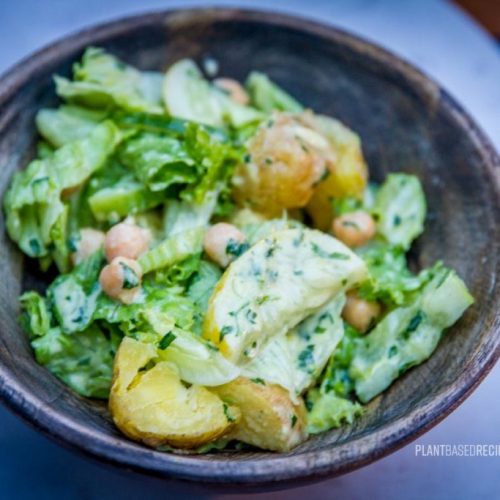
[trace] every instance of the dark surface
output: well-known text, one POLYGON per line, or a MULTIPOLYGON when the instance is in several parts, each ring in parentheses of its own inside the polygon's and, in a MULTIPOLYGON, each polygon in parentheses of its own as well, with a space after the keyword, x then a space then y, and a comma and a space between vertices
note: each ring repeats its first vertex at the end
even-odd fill
POLYGON ((423 181, 429 201, 430 214, 426 232, 415 253, 423 266, 439 258, 459 270, 478 302, 444 340, 432 360, 404 376, 386 395, 370 404, 368 414, 353 427, 318 436, 287 455, 260 453, 210 455, 202 457, 179 457, 147 450, 126 440, 114 429, 103 406, 78 398, 33 362, 30 348, 15 322, 22 264, 19 254, 4 238, 0 243, 2 342, 0 353, 0 389, 10 404, 44 430, 90 453, 166 475, 215 480, 263 481, 345 471, 368 462, 403 444, 446 415, 492 365, 499 353, 498 318, 494 309, 498 298, 499 258, 490 251, 498 246, 499 187, 492 168, 499 163, 483 137, 440 89, 414 70, 381 51, 332 29, 284 18, 254 15, 229 12, 214 14, 149 15, 87 32, 45 51, 10 74, 0 86, 0 159, 3 169, 0 181, 3 192, 13 169, 25 166, 34 142, 33 117, 37 108, 55 102, 50 77, 53 72, 67 73, 71 63, 89 43, 101 45, 143 69, 163 68, 178 57, 210 55, 221 61, 221 73, 241 78, 251 69, 262 69, 310 106, 340 117, 361 134, 368 161, 377 179, 390 169, 416 172, 423 181))

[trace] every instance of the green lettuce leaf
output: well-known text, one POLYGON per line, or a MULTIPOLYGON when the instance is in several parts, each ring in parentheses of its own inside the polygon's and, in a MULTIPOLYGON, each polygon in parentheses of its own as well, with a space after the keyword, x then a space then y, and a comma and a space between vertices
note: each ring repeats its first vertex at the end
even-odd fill
POLYGON ((92 322, 94 313, 101 290, 98 280, 99 274, 104 262, 103 251, 98 251, 73 269, 71 273, 58 276, 47 290, 47 297, 63 333, 68 334, 85 330, 92 322))
POLYGON ((57 264, 62 272, 68 268, 68 251, 64 243, 68 238, 66 232, 67 204, 61 199, 65 190, 84 184, 93 173, 102 168, 121 139, 121 134, 112 122, 106 121, 94 128, 87 137, 70 143, 60 148, 51 156, 42 160, 35 160, 29 164, 26 170, 16 173, 4 201, 7 230, 10 236, 20 247, 22 251, 31 257, 44 257, 52 255, 56 244, 57 264))
POLYGON ((64 334, 60 328, 56 327, 49 330, 43 335, 33 340, 32 344, 37 362, 44 366, 58 378, 80 395, 87 397, 108 399, 111 384, 114 355, 122 337, 114 330, 107 331, 94 324, 85 330, 74 334, 64 334))
POLYGON ((201 334, 202 326, 209 300, 212 295, 215 288, 222 275, 220 268, 215 264, 202 260, 199 264, 199 268, 191 281, 186 295, 191 299, 195 306, 193 331, 198 334, 201 334))
POLYGON ((40 135, 50 143, 53 147, 58 148, 66 144, 83 138, 89 134, 94 128, 98 124, 106 118, 106 112, 99 110, 92 110, 81 107, 65 105, 55 109, 41 109, 36 116, 36 125, 40 135))
POLYGON ((276 84, 270 80, 268 76, 260 72, 252 71, 246 80, 245 85, 250 95, 252 104, 258 109, 269 114, 272 110, 301 113, 304 109, 302 105, 285 91, 276 84))
POLYGON ((404 250, 408 250, 413 240, 422 233, 426 214, 426 205, 425 196, 420 181, 416 176, 399 173, 389 175, 376 194, 373 212, 377 219, 377 231, 388 243, 394 246, 401 246, 404 250))
POLYGON ((440 262, 431 268, 421 271, 418 275, 414 275, 408 268, 404 251, 400 246, 392 246, 382 243, 376 242, 362 248, 357 252, 367 264, 369 272, 369 278, 359 286, 359 295, 366 300, 379 300, 390 306, 402 305, 410 298, 411 294, 422 288, 442 266, 440 262))
POLYGON ((308 393, 307 404, 310 408, 307 415, 307 429, 310 434, 316 434, 330 429, 339 427, 344 424, 352 424, 355 418, 359 416, 363 413, 363 409, 360 404, 339 396, 334 392, 322 392, 318 389, 314 389, 308 393))
POLYGON ((92 108, 106 109, 112 107, 116 107, 132 111, 145 111, 153 113, 160 113, 164 112, 161 100, 161 88, 163 81, 162 75, 152 72, 141 72, 119 60, 101 49, 91 47, 86 50, 81 61, 73 66, 73 81, 55 75, 56 90, 58 95, 67 101, 92 108))
POLYGON ((194 62, 189 59, 183 59, 171 66, 165 75, 163 89, 163 97, 165 105, 171 115, 193 121, 213 126, 223 126, 228 123, 235 127, 240 127, 248 123, 263 119, 263 115, 252 107, 239 104, 230 99, 223 91, 206 80, 194 62))
POLYGON ((369 334, 362 338, 353 358, 350 369, 350 375, 355 382, 356 394, 362 402, 367 402, 386 389, 397 378, 411 367, 420 364, 432 354, 437 346, 443 331, 457 321, 468 307, 474 302, 462 280, 453 271, 442 267, 420 293, 416 294, 410 304, 395 309, 385 316, 369 334))
POLYGON ((130 169, 141 182, 153 191, 161 191, 173 184, 190 184, 198 179, 197 167, 194 161, 188 154, 183 144, 179 139, 147 133, 142 133, 126 142, 119 155, 121 162, 130 169))
POLYGON ((165 240, 143 254, 138 260, 144 273, 147 273, 171 266, 184 260, 194 255, 201 253, 203 236, 205 232, 204 228, 198 227, 175 235, 165 240))
POLYGON ((142 213, 161 204, 165 198, 164 192, 154 192, 149 189, 142 183, 138 181, 131 174, 127 174, 122 177, 114 184, 110 186, 104 187, 90 195, 86 200, 93 216, 98 221, 107 222, 111 224, 115 224, 127 216, 142 213))
POLYGON ((51 327, 52 319, 52 315, 47 300, 38 293, 33 291, 29 291, 20 296, 21 310, 20 322, 22 327, 28 334, 30 338, 34 338, 45 335, 51 327))

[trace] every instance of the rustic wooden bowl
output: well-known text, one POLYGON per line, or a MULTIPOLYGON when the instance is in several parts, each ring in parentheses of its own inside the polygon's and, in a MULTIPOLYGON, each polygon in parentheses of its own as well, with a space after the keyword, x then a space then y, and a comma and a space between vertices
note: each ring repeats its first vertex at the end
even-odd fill
POLYGON ((37 428, 66 445, 112 463, 166 477, 195 480, 200 482, 261 484, 280 481, 305 480, 352 471, 397 449, 435 425, 464 400, 493 366, 500 353, 499 315, 500 277, 500 181, 499 158, 479 128, 445 91, 416 69, 378 47, 333 28, 295 18, 275 14, 227 9, 196 9, 153 13, 121 20, 86 30, 57 42, 18 64, 0 80, 0 187, 3 194, 15 170, 24 168, 33 155, 35 142, 34 116, 39 107, 56 105, 52 74, 66 74, 88 45, 101 46, 143 69, 162 69, 182 57, 190 56, 199 61, 210 55, 220 62, 220 74, 242 79, 254 68, 265 72, 311 108, 340 118, 361 134, 364 150, 374 179, 382 179, 390 170, 416 173, 423 182, 430 207, 426 231, 411 255, 416 266, 428 266, 440 258, 459 272, 476 298, 476 303, 446 335, 431 360, 409 372, 369 406, 365 416, 351 426, 315 436, 290 453, 244 452, 222 452, 199 456, 183 456, 157 452, 128 440, 114 428, 105 404, 77 396, 34 361, 28 341, 18 325, 18 296, 23 288, 43 288, 46 283, 33 264, 24 261, 19 251, 8 239, 2 226, 0 233, 0 319, 0 394, 5 403, 37 428))

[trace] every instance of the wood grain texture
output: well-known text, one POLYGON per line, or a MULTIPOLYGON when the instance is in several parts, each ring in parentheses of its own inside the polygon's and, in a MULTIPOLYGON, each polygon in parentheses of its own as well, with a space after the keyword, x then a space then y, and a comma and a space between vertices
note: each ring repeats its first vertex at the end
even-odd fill
POLYGON ((192 57, 199 61, 210 55, 220 62, 220 75, 243 79, 252 68, 265 72, 312 109, 337 116, 360 133, 373 179, 382 180, 389 171, 414 172, 423 182, 430 208, 425 232, 410 255, 415 266, 427 266, 440 259, 457 270, 477 300, 458 324, 448 332, 430 361, 409 371, 385 393, 370 403, 366 415, 352 426, 315 436, 290 453, 228 452, 196 456, 159 453, 128 440, 115 429, 104 404, 77 396, 35 362, 27 340, 17 323, 19 292, 26 288, 44 289, 50 277, 43 276, 20 253, 5 235, 3 217, 0 222, 0 395, 5 403, 38 429, 68 446, 111 463, 165 477, 216 483, 246 483, 264 488, 275 482, 306 481, 350 471, 394 451, 430 428, 452 411, 476 386, 500 356, 500 315, 497 310, 500 296, 500 160, 487 139, 469 117, 440 87, 415 69, 389 53, 355 37, 326 26, 286 16, 229 9, 202 9, 154 13, 122 20, 80 32, 50 46, 18 64, 0 80, 0 191, 3 195, 14 171, 24 168, 33 155, 36 139, 33 119, 38 108, 57 104, 51 77, 55 72, 66 76, 87 45, 101 46, 143 69, 163 69, 181 57, 192 57))

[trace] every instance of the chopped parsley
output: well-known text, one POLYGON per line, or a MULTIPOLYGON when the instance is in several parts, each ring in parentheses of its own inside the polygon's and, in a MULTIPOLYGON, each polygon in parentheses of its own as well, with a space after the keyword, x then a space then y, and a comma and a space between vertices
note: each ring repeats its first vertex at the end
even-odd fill
POLYGON ((291 427, 294 428, 297 422, 297 420, 298 420, 296 415, 294 413, 291 418, 291 427))
POLYGON ((226 403, 223 403, 223 408, 224 414, 226 417, 227 421, 231 423, 236 421, 236 419, 230 412, 229 408, 226 403))
POLYGON ((319 256, 323 258, 327 258, 341 260, 348 260, 350 259, 349 255, 343 253, 337 252, 335 252, 329 253, 315 243, 311 243, 312 251, 319 256))
POLYGON ((249 245, 246 241, 241 243, 233 239, 229 239, 225 250, 227 255, 232 255, 236 257, 238 257, 242 255, 245 251, 249 249, 249 245))
POLYGON ((160 341, 158 343, 158 348, 162 350, 164 350, 175 340, 176 336, 176 335, 171 332, 168 332, 168 333, 164 335, 160 341))
POLYGON ((226 335, 231 333, 233 331, 233 327, 228 325, 224 326, 223 326, 220 332, 220 340, 222 340, 226 335))
POLYGON ((404 339, 408 339, 411 333, 412 333, 417 330, 417 329, 426 316, 424 312, 420 310, 415 315, 409 322, 406 328, 402 333, 402 335, 404 339))
POLYGON ((256 378, 249 379, 253 382, 257 384, 264 385, 266 385, 265 381, 261 378, 258 377, 256 378))
POLYGON ((138 276, 132 268, 123 262, 119 262, 122 269, 123 277, 123 288, 129 290, 137 287, 140 283, 138 276))
POLYGON ((314 349, 314 345, 310 343, 298 356, 298 367, 308 373, 312 373, 311 366, 314 362, 314 355, 313 353, 314 349))

